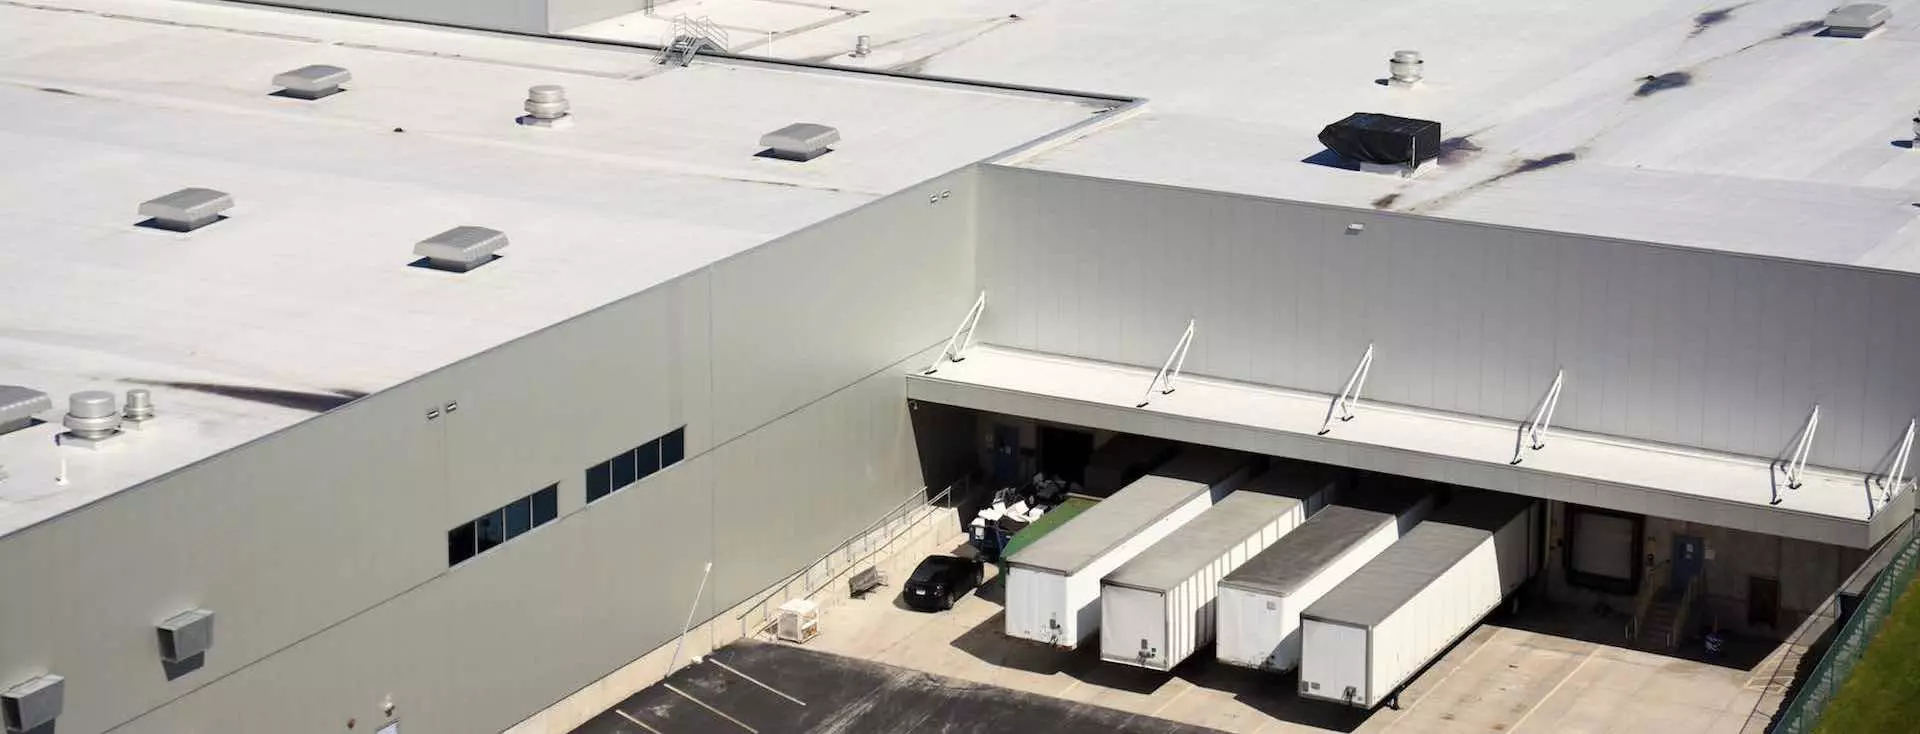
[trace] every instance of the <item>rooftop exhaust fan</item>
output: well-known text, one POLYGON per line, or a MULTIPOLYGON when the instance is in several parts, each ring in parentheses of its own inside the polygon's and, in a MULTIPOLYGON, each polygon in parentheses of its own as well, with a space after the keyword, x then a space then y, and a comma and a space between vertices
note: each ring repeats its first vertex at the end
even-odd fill
POLYGON ((1862 38, 1886 23, 1891 18, 1891 10, 1885 5, 1873 3, 1857 3, 1843 6, 1833 10, 1825 17, 1826 34, 1830 36, 1849 38, 1862 38))
POLYGON ((1440 152, 1441 126, 1438 122, 1399 117, 1377 113, 1356 113, 1323 128, 1317 139, 1329 149, 1345 158, 1364 164, 1411 166, 1437 158, 1440 152))
POLYGON ((793 161, 808 161, 833 151, 830 146, 841 139, 837 129, 830 126, 814 123, 794 123, 763 135, 758 142, 766 149, 759 155, 793 161))
POLYGON ((351 73, 345 68, 329 65, 310 65, 278 74, 273 79, 273 84, 283 88, 274 95, 306 100, 316 100, 344 91, 342 85, 351 80, 351 73))
POLYGON ((0 435, 26 428, 33 424, 33 415, 51 409, 52 405, 51 399, 46 393, 21 386, 0 385, 0 435))
POLYGON ((203 188, 185 188, 155 199, 144 202, 139 206, 138 215, 148 218, 139 225, 187 233, 225 218, 221 213, 233 207, 232 195, 220 191, 203 188))
POLYGON ((498 258, 497 251, 510 244, 505 234, 496 230, 474 226, 458 226, 419 242, 412 251, 424 259, 414 264, 445 271, 462 273, 472 270, 498 258))

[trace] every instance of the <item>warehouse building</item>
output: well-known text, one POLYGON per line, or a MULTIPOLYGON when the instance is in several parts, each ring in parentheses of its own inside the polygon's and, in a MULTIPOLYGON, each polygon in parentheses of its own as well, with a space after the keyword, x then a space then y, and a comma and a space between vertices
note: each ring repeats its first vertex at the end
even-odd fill
POLYGON ((1151 437, 1544 499, 1544 594, 1632 609, 1693 598, 1719 628, 1780 636, 1914 508, 1907 459, 1920 406, 1910 314, 1920 310, 1920 155, 1910 150, 1915 90, 1861 70, 1893 68, 1920 12, 1860 40, 1816 36, 1814 5, 1782 2, 1695 27, 1693 5, 1659 0, 1569 8, 1551 17, 1439 17, 1377 44, 1314 30, 1399 11, 1300 4, 1160 18, 1136 0, 1112 0, 1102 18, 1014 11, 963 45, 921 28, 937 11, 897 2, 754 47, 719 32, 733 21, 670 21, 613 3, 292 3, 404 20, 172 0, 41 0, 0 6, 0 189, 0 586, 0 680, 14 724, 57 723, 59 733, 404 729, 411 734, 506 730, 757 595, 872 521, 981 467, 994 482, 1046 473, 1137 472, 1112 442, 1151 437), (1323 125, 1366 110, 1447 124, 1439 160, 1409 170, 1353 170, 1314 139, 1323 125), (1319 67, 1279 95, 1248 93, 1280 61, 1213 59, 1217 74, 1182 66, 1199 37, 1270 45, 1276 31, 1319 67), (1416 42, 1432 65, 1424 80, 1389 77, 1388 54, 1416 42), (1656 28, 1684 46, 1679 59, 1620 40, 1656 28), (642 13, 643 38, 621 37, 626 10, 642 13), (1806 109, 1844 109, 1847 126, 1806 109))

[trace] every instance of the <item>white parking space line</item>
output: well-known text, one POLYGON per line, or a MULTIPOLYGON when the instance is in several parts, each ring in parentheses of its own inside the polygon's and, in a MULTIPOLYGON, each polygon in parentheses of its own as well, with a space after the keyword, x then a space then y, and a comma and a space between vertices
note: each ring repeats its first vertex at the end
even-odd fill
POLYGON ((1596 647, 1588 652, 1578 665, 1557 683, 1518 719, 1505 730, 1509 732, 1517 732, 1525 721, 1558 692, 1566 683, 1574 678, 1596 655, 1602 648, 1596 647))
POLYGON ((759 734, 756 729, 683 691, 670 684, 662 683, 663 687, 672 692, 679 695, 740 727, 751 734, 759 734))
MULTIPOLYGON (((1494 631, 1463 659, 1434 683, 1420 699, 1402 705, 1399 715, 1381 729, 1381 734, 1393 730, 1397 725, 1408 717, 1416 706, 1441 688, 1447 680, 1460 670, 1466 667, 1471 660, 1490 645, 1494 637, 1499 634, 1500 628, 1492 628, 1494 631)), ((1444 660, 1444 653, 1440 659, 1444 660)))
POLYGON ((805 707, 806 703, 744 673, 713 658, 708 658, 707 662, 711 663, 720 668, 800 706, 805 707))
POLYGON ((643 722, 622 710, 615 708, 614 712, 623 718, 653 734, 663 734, 659 730, 643 722))

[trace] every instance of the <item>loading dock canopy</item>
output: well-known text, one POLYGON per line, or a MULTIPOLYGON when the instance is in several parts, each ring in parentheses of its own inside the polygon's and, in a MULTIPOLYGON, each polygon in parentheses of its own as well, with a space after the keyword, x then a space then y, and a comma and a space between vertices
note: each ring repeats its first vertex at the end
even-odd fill
POLYGON ((1291 596, 1305 582, 1312 579, 1354 548, 1360 540, 1396 522, 1395 516, 1387 513, 1336 505, 1324 509, 1223 579, 1219 585, 1281 596, 1291 596))
POLYGON ((1300 502, 1291 498, 1241 491, 1232 494, 1107 576, 1103 583, 1155 592, 1168 591, 1178 586, 1234 548, 1247 542, 1247 538, 1276 519, 1302 510, 1300 502))
POLYGON ((1518 435, 1517 423, 1365 401, 1351 421, 1335 422, 1323 436, 1332 395, 1182 374, 1177 392, 1155 396, 1147 408, 1137 407, 1142 391, 1155 380, 1156 370, 981 344, 970 348, 964 361, 946 365, 934 375, 908 375, 909 398, 1066 424, 1187 441, 1628 512, 1857 548, 1869 548, 1912 510, 1914 491, 1903 492, 1875 516, 1869 512, 1869 482, 1861 475, 1808 467, 1800 489, 1775 488, 1770 460, 1555 429, 1543 449, 1526 451, 1523 464, 1511 465, 1518 435))

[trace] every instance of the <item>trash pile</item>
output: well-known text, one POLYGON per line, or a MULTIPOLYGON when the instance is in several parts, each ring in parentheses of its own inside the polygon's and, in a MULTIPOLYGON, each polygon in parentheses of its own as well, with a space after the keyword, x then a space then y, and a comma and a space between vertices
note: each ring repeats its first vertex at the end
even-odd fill
POLYGON ((987 560, 998 561, 1002 550, 1013 536, 1065 500, 1070 493, 1082 489, 1076 484, 1072 484, 1060 478, 1036 474, 1031 481, 1021 487, 1008 487, 998 491, 989 506, 981 510, 970 523, 970 542, 987 560))

